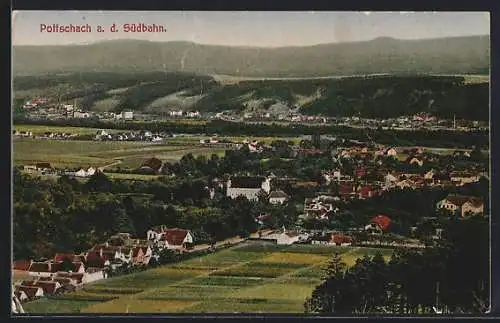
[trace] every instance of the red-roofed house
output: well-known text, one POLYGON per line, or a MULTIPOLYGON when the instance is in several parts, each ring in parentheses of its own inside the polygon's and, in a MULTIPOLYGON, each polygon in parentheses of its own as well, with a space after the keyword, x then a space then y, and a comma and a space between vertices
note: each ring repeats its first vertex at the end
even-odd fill
POLYGON ((166 229, 159 240, 159 245, 162 245, 167 248, 172 249, 181 249, 187 247, 193 243, 193 237, 190 231, 188 230, 178 228, 166 229))
POLYGON ((86 257, 86 261, 87 267, 92 267, 103 268, 110 265, 110 261, 115 259, 115 257, 111 258, 108 254, 104 254, 101 249, 101 251, 92 251, 87 253, 86 257))
POLYGON ((18 286, 16 290, 20 292, 20 291, 24 292, 27 296, 29 300, 32 300, 43 297, 44 295, 43 289, 41 287, 27 286, 18 286))
POLYGON ((390 229, 392 222, 387 216, 381 215, 376 215, 370 222, 366 227, 365 225, 365 230, 371 233, 376 234, 376 233, 380 234, 386 232, 390 229))
POLYGON ((332 244, 344 246, 350 246, 353 240, 350 236, 344 235, 343 233, 333 232, 331 236, 329 243, 332 244))

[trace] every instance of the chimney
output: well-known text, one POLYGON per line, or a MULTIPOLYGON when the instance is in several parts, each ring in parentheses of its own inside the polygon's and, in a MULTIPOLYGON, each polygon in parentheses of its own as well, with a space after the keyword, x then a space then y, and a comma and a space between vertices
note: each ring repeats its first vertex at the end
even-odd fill
POLYGON ((103 255, 103 248, 100 248, 100 252, 99 253, 101 258, 103 255))
POLYGON ((52 266, 51 268, 51 263, 49 260, 48 265, 48 271, 51 272, 52 266))

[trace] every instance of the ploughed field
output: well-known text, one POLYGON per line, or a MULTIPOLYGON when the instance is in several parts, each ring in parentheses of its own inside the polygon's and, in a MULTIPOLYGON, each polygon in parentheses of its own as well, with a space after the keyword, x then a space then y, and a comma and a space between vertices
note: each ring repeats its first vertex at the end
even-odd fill
POLYGON ((303 313, 304 301, 321 281, 323 271, 332 253, 336 251, 340 253, 344 262, 350 266, 359 258, 366 254, 374 255, 378 250, 387 260, 392 253, 391 249, 305 245, 280 246, 268 245, 242 244, 225 250, 176 263, 140 272, 99 281, 85 286, 82 290, 49 299, 42 299, 25 304, 24 308, 29 313, 198 313, 303 313))

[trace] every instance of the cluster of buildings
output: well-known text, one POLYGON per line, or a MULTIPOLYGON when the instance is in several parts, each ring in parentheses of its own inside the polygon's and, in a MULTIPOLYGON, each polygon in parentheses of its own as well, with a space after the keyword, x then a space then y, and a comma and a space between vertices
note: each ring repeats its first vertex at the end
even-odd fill
POLYGON ((189 118, 201 118, 201 113, 198 111, 191 111, 175 110, 171 110, 173 111, 169 111, 168 114, 171 117, 176 118, 180 118, 184 117, 189 118))
POLYGON ((66 169, 57 169, 53 167, 50 163, 40 162, 42 163, 37 163, 33 165, 24 165, 22 169, 25 173, 35 175, 48 175, 59 176, 66 175, 72 177, 79 177, 84 178, 89 177, 93 175, 97 172, 102 171, 102 169, 90 167, 86 168, 66 169))
POLYGON ((50 295, 56 295, 67 292, 71 292, 84 285, 92 282, 107 278, 110 273, 123 266, 148 266, 152 259, 159 259, 161 250, 170 249, 181 251, 193 247, 193 234, 188 230, 161 226, 148 229, 146 239, 133 238, 130 233, 119 233, 111 237, 105 242, 94 246, 82 254, 58 253, 52 259, 44 261, 20 260, 13 262, 13 269, 15 273, 24 273, 25 279, 14 284, 14 294, 20 302, 24 302, 50 295))
POLYGON ((122 132, 110 133, 104 130, 100 130, 94 135, 94 140, 99 141, 141 141, 160 142, 166 138, 166 135, 162 134, 154 133, 150 131, 128 132, 122 132))

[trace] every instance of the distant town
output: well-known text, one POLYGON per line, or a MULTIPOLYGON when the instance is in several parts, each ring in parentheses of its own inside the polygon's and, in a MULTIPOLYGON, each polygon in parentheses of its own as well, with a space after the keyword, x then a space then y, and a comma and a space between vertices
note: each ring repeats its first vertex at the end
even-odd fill
POLYGON ((468 131, 481 130, 489 130, 489 122, 458 119, 440 119, 427 113, 421 113, 410 116, 403 116, 392 119, 382 119, 364 118, 360 116, 338 118, 319 116, 306 116, 299 113, 295 107, 289 107, 284 104, 278 103, 269 107, 270 112, 260 114, 244 113, 239 113, 233 110, 229 110, 216 113, 201 113, 197 111, 188 111, 172 109, 168 112, 161 114, 154 114, 136 113, 132 111, 112 112, 105 112, 85 111, 77 106, 76 101, 72 104, 59 104, 56 100, 49 98, 32 98, 23 105, 25 119, 32 120, 56 120, 79 119, 91 119, 105 121, 141 121, 186 119, 209 120, 220 120, 238 122, 281 122, 321 124, 330 124, 342 126, 388 130, 428 130, 432 131, 443 130, 468 131))

